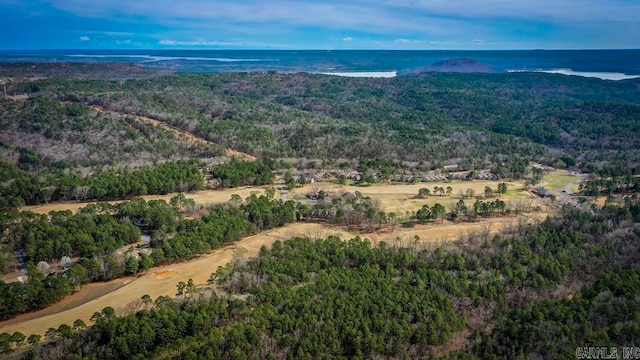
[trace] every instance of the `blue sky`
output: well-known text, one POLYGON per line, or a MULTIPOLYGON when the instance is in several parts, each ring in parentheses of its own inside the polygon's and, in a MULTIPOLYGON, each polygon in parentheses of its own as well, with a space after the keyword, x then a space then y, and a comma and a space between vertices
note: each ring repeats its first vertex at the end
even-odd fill
POLYGON ((640 48, 640 0, 341 0, 270 0, 218 0, 0 0, 0 20, 4 30, 0 35, 0 49, 247 49, 534 49, 640 48))

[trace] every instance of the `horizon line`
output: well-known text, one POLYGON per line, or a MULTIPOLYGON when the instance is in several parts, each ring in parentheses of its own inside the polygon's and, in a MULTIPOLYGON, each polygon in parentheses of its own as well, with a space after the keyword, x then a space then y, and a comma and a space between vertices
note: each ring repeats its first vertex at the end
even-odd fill
POLYGON ((470 51, 479 52, 502 51, 627 51, 640 50, 640 48, 541 48, 519 49, 427 49, 381 49, 377 48, 363 49, 332 49, 328 48, 306 49, 285 49, 263 48, 171 48, 152 48, 144 49, 122 48, 54 48, 28 49, 18 49, 0 48, 1 52, 12 51, 27 51, 31 52, 38 51, 111 51, 115 50, 122 51, 470 51))

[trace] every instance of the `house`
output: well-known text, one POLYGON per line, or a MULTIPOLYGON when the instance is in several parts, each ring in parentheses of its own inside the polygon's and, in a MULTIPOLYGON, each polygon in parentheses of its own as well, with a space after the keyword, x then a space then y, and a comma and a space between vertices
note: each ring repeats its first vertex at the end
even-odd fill
POLYGON ((548 198, 554 196, 554 194, 550 191, 547 189, 543 187, 540 187, 533 190, 531 191, 535 194, 543 198, 548 198))
POLYGON ((360 181, 361 179, 361 173, 357 172, 353 171, 355 172, 350 172, 347 176, 348 179, 356 181, 360 181))
POLYGON ((422 178, 422 182, 441 182, 446 181, 446 178, 444 176, 440 175, 427 175, 422 178))
POLYGON ((451 173, 449 175, 451 179, 460 180, 472 180, 471 173, 472 172, 466 171, 463 172, 459 172, 451 173))
POLYGON ((490 172, 482 172, 476 176, 476 179, 483 180, 498 180, 499 178, 497 175, 490 172))
POLYGON ((328 173, 326 172, 320 172, 310 176, 316 181, 321 181, 328 177, 328 173))
POLYGON ((152 229, 151 223, 144 220, 145 219, 139 218, 137 218, 132 222, 134 226, 139 227, 142 233, 149 233, 152 229))
POLYGON ((532 164, 531 167, 537 169, 539 169, 547 173, 555 172, 557 170, 553 167, 540 164, 532 164))
POLYGON ((145 249, 140 249, 139 252, 140 254, 144 254, 148 256, 151 256, 152 250, 153 249, 147 248, 143 248, 145 249))

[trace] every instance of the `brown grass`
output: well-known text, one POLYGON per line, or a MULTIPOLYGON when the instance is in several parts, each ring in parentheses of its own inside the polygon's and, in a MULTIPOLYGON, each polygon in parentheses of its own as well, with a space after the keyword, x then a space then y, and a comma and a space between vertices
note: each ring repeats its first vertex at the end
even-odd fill
MULTIPOLYGON (((534 200, 534 206, 540 204, 537 197, 523 189, 523 182, 506 182, 509 190, 508 194, 484 199, 484 187, 488 186, 495 190, 501 181, 453 181, 449 183, 428 183, 391 185, 387 184, 377 184, 364 187, 349 185, 340 185, 329 183, 317 183, 296 188, 291 196, 296 199, 304 199, 309 191, 314 187, 325 189, 325 191, 339 192, 354 192, 358 191, 363 194, 379 201, 381 208, 386 212, 395 212, 399 214, 418 210, 424 205, 432 205, 439 203, 449 209, 462 198, 461 193, 470 188, 474 190, 477 198, 491 201, 498 199, 514 204, 519 199, 529 198, 534 200), (451 196, 432 195, 424 199, 416 198, 420 188, 427 188, 433 192, 434 186, 446 187, 451 186, 453 190, 451 196)), ((476 199, 463 199, 468 205, 473 203, 476 199)))
MULTIPOLYGON (((449 183, 404 184, 396 185, 381 184, 363 187, 348 185, 339 185, 331 183, 318 183, 297 188, 290 193, 289 198, 303 199, 313 186, 335 192, 352 192, 359 191, 365 196, 369 196, 380 201, 381 208, 387 212, 395 212, 399 214, 403 214, 408 211, 416 211, 425 204, 431 205, 438 203, 448 208, 462 198, 459 191, 464 191, 468 188, 475 189, 477 197, 483 198, 485 185, 495 189, 500 181, 475 181, 469 182, 456 181, 449 183), (430 196, 424 200, 416 197, 420 188, 425 187, 432 190, 435 185, 444 187, 451 186, 453 191, 451 196, 430 196)), ((253 194, 261 194, 270 186, 246 187, 217 190, 205 190, 185 194, 187 198, 193 199, 199 204, 211 204, 228 202, 233 194, 239 194, 243 199, 253 194)), ((31 205, 20 208, 20 211, 31 211, 43 214, 54 211, 70 210, 74 212, 83 207, 94 202, 86 202, 82 203, 71 201, 38 205, 31 205)), ((519 182, 508 182, 509 193, 505 195, 488 199, 492 201, 498 198, 505 201, 527 198, 535 199, 534 206, 540 203, 535 196, 523 189, 523 184, 519 182)), ((141 197, 147 200, 155 200, 162 199, 167 201, 177 193, 163 195, 149 195, 141 197)), ((465 202, 473 202, 473 199, 465 199, 465 202)), ((108 202, 114 204, 123 200, 108 202)), ((276 192, 276 197, 280 196, 280 192, 276 192)))
MULTIPOLYGON (((233 194, 237 194, 244 198, 248 197, 253 193, 259 194, 264 192, 267 187, 243 187, 241 188, 214 190, 206 190, 190 193, 185 193, 186 197, 192 199, 199 204, 209 204, 228 202, 233 194)), ((76 212, 77 210, 95 202, 84 202, 66 201, 46 204, 25 206, 19 209, 21 211, 31 211, 37 213, 45 214, 51 211, 58 211, 69 210, 76 212)), ((178 193, 171 193, 164 195, 149 195, 140 197, 148 201, 161 199, 168 201, 178 193)), ((110 204, 115 204, 126 200, 119 200, 117 201, 109 201, 110 204)))
POLYGON ((406 246, 413 244, 416 235, 419 236, 419 243, 434 248, 445 242, 454 241, 471 235, 486 236, 491 236, 500 232, 512 225, 516 225, 521 218, 530 223, 538 222, 545 219, 548 215, 544 212, 536 212, 517 217, 513 216, 482 219, 478 221, 469 223, 470 222, 457 223, 446 221, 439 223, 434 223, 420 224, 410 228, 404 228, 399 226, 393 231, 388 229, 377 232, 363 234, 361 235, 369 239, 374 243, 384 241, 391 244, 399 240, 401 245, 406 246))
MULTIPOLYGON (((420 237, 419 244, 426 248, 434 248, 444 242, 455 240, 471 234, 491 235, 519 221, 515 216, 480 220, 473 223, 454 223, 446 221, 440 224, 426 224, 408 228, 396 227, 393 232, 388 228, 378 232, 359 234, 325 224, 311 223, 297 223, 245 238, 226 248, 218 250, 190 261, 156 268, 141 276, 88 285, 75 294, 48 308, 0 323, 0 333, 19 331, 25 334, 44 334, 48 328, 71 323, 77 319, 81 319, 88 323, 90 316, 108 306, 114 307, 119 315, 132 310, 135 303, 145 294, 154 299, 162 295, 175 296, 177 282, 192 279, 199 285, 205 284, 211 273, 236 257, 255 257, 263 245, 269 246, 276 240, 284 240, 298 235, 316 239, 334 234, 346 239, 359 235, 369 239, 374 243, 385 241, 390 244, 411 245, 416 235, 420 237)), ((379 201, 385 211, 414 211, 426 203, 457 201, 458 191, 471 187, 479 193, 483 191, 485 186, 497 187, 498 182, 478 181, 474 182, 454 182, 437 186, 453 186, 453 196, 433 196, 424 200, 414 198, 421 186, 431 188, 437 184, 393 185, 379 185, 364 187, 314 184, 335 191, 358 191, 379 201)), ((266 187, 247 187, 235 189, 203 191, 187 195, 198 203, 212 203, 228 201, 233 193, 244 198, 255 192, 262 193, 266 187)), ((87 203, 59 203, 21 208, 46 214, 53 210, 76 210, 87 203)), ((520 184, 509 182, 510 196, 523 197, 520 184)), ((544 211, 527 215, 527 221, 539 221, 548 216, 544 211)), ((313 184, 294 190, 294 195, 302 198, 313 184)), ((175 194, 158 196, 146 196, 145 199, 168 199, 175 194)))

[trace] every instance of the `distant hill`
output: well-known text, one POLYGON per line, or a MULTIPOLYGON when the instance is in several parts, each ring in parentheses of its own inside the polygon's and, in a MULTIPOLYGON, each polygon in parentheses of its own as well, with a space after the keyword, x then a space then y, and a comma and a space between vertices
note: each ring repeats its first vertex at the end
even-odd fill
POLYGON ((471 59, 459 58, 455 59, 448 59, 434 63, 428 66, 402 71, 399 75, 404 75, 428 72, 445 72, 468 73, 498 73, 498 70, 491 66, 471 59))
POLYGON ((2 81, 2 77, 33 79, 55 77, 70 77, 82 79, 129 79, 150 78, 158 76, 164 76, 174 74, 173 70, 148 67, 125 63, 61 63, 0 63, 0 84, 2 81))

